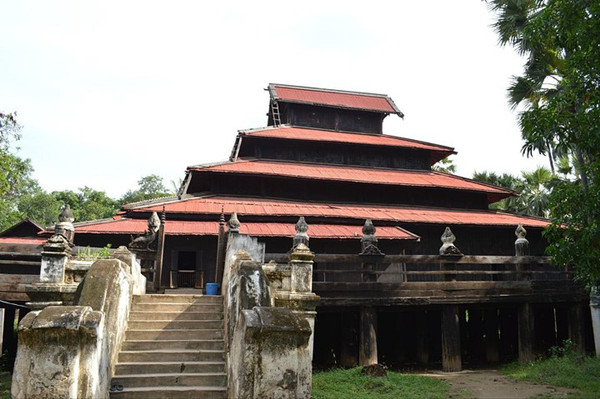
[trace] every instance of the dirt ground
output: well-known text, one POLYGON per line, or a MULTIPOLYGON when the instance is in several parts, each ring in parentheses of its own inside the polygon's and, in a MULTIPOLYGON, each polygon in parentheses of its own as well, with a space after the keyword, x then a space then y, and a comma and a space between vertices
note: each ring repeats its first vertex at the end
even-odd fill
POLYGON ((433 372, 421 374, 448 381, 451 387, 450 398, 461 399, 469 399, 473 398, 482 399, 522 399, 539 397, 548 398, 563 398, 576 391, 570 389, 512 380, 503 375, 496 370, 482 370, 472 371, 467 370, 454 373, 433 372))

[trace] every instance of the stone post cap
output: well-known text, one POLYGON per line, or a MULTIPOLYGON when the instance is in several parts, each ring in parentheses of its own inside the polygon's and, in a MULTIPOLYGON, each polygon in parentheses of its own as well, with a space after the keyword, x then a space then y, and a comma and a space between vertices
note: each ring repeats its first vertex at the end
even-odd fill
POLYGON ((289 256, 289 261, 314 261, 315 254, 311 251, 310 251, 309 247, 302 243, 299 243, 292 251, 289 256))
POLYGON ((27 315, 19 325, 19 330, 34 329, 52 329, 59 328, 69 330, 78 330, 82 328, 93 328, 99 326, 103 317, 103 313, 99 311, 94 311, 90 306, 49 306, 38 312, 32 312, 27 315))
POLYGON ((454 241, 457 239, 449 227, 446 227, 441 237, 442 245, 439 250, 439 254, 443 256, 463 256, 462 252, 454 245, 454 241))

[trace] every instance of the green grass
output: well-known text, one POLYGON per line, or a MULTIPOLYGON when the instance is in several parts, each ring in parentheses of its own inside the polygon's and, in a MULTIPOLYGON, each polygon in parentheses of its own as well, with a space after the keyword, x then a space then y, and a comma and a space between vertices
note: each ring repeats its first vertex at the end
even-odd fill
POLYGON ((386 377, 361 376, 361 366, 351 369, 334 369, 326 371, 318 371, 313 374, 313 384, 312 399, 388 399, 409 398, 420 399, 447 398, 449 389, 447 383, 433 378, 408 374, 404 374, 388 371, 386 377))
POLYGON ((6 372, 0 372, 0 399, 10 399, 11 395, 10 390, 12 377, 10 373, 6 372))
POLYGON ((525 364, 514 363, 505 367, 501 371, 510 377, 520 380, 530 381, 580 390, 572 395, 573 398, 600 398, 600 358, 590 357, 582 357, 571 354, 563 357, 553 357, 525 364))

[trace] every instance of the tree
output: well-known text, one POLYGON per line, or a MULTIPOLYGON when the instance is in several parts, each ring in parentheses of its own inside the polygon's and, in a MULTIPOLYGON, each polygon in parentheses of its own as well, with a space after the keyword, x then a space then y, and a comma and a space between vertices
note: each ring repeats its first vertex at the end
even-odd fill
POLYGON ((490 205, 490 209, 494 209, 514 213, 519 213, 534 216, 549 217, 549 199, 553 184, 555 184, 556 176, 548 169, 540 167, 530 172, 523 171, 519 177, 508 174, 499 175, 493 172, 474 172, 473 179, 485 183, 507 188, 519 194, 519 197, 510 197, 497 202, 490 205))
POLYGON ((20 126, 17 122, 16 113, 4 113, 0 112, 0 231, 4 230, 22 219, 24 216, 18 209, 17 204, 18 200, 24 195, 33 194, 39 190, 39 185, 31 176, 33 169, 29 160, 21 158, 12 153, 12 144, 20 139, 20 126))
POLYGON ((456 171, 456 166, 453 161, 453 160, 448 157, 441 160, 432 166, 433 170, 445 173, 455 173, 456 171))
MULTIPOLYGON (((523 179, 506 173, 499 175, 493 172, 474 172, 473 177, 474 180, 493 185, 506 188, 520 194, 523 189, 524 183, 523 179)), ((522 212, 522 208, 519 197, 509 197, 489 205, 490 209, 494 209, 514 213, 518 213, 522 212)))
POLYGON ((600 227, 597 210, 600 199, 600 76, 600 2, 581 0, 491 0, 491 6, 498 14, 496 28, 502 44, 511 44, 527 58, 524 74, 515 78, 509 90, 509 100, 512 106, 522 106, 519 117, 524 143, 523 150, 526 155, 535 151, 549 155, 551 160, 564 155, 574 160, 577 177, 558 180, 552 191, 549 204, 552 225, 545 234, 550 243, 549 250, 558 265, 574 265, 578 276, 592 286, 600 281, 600 227))
POLYGON ((52 192, 51 195, 61 204, 68 204, 71 208, 76 222, 85 221, 112 217, 119 208, 119 202, 107 196, 105 192, 96 190, 86 186, 78 189, 78 193, 70 190, 52 192))
POLYGON ((164 186, 162 177, 152 174, 141 178, 138 182, 138 190, 129 190, 119 201, 120 204, 125 204, 163 197, 170 196, 169 190, 164 186))

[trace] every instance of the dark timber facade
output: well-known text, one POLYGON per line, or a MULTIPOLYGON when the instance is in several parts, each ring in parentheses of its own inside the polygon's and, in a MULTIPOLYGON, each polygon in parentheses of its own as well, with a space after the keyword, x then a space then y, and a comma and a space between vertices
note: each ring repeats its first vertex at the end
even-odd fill
POLYGON ((541 219, 490 211, 489 204, 516 194, 512 191, 432 170, 432 165, 455 152, 450 147, 383 134, 383 119, 389 115, 404 116, 391 99, 384 95, 271 84, 267 127, 238 132, 229 160, 218 164, 189 166, 179 197, 126 205, 113 219, 76 224, 76 244, 82 246, 128 245, 132 235, 141 234, 152 212, 164 213, 165 221, 160 288, 191 287, 201 289, 206 282, 216 281, 220 216, 236 213, 241 223, 240 232, 258 237, 266 243, 266 260, 282 260, 290 247, 296 221, 303 215, 309 225, 310 247, 316 255, 313 279, 315 292, 322 297, 316 320, 314 362, 321 366, 348 366, 378 362, 394 366, 443 364, 445 370, 459 370, 463 363, 472 364, 530 358, 569 337, 582 351, 588 346, 590 326, 583 310, 586 294, 574 284, 568 271, 553 269, 543 256, 545 245, 541 232, 548 222, 541 219), (373 221, 379 254, 360 255, 363 223, 368 219, 373 221), (465 255, 439 256, 441 235, 448 226, 457 238, 454 244, 465 255), (515 252, 515 230, 520 224, 528 231, 523 245, 515 252), (532 255, 526 259, 514 255, 532 255))

